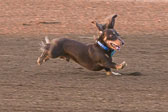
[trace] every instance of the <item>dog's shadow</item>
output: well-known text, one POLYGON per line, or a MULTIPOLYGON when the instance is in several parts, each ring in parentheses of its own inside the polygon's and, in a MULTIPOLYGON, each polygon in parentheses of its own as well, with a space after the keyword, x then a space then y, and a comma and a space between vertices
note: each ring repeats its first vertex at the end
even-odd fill
POLYGON ((120 76, 140 76, 144 75, 140 72, 132 72, 130 73, 121 73, 122 75, 120 76))
MULTIPOLYGON (((84 79, 93 79, 102 78, 106 78, 110 76, 108 76, 103 73, 97 73, 95 74, 90 75, 92 74, 85 74, 86 78, 85 76, 84 79)), ((123 76, 140 76, 144 75, 140 72, 132 72, 128 73, 118 73, 122 75, 109 75, 113 77, 114 76, 120 76, 118 77, 123 76)))
MULTIPOLYGON (((90 79, 101 78, 105 78, 108 76, 103 73, 98 73, 96 74, 91 74, 93 75, 89 74, 85 74, 85 76, 89 76, 90 77, 85 77, 87 80, 87 78, 90 79)), ((144 75, 140 72, 135 72, 125 73, 121 73, 117 72, 121 75, 115 75, 113 74, 109 76, 141 76, 144 75)))

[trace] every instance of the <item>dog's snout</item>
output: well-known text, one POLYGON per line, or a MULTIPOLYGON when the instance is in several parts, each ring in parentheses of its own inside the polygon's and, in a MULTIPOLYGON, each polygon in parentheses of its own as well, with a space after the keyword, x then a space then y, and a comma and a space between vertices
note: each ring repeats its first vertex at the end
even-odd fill
POLYGON ((124 45, 126 43, 122 40, 119 41, 121 41, 121 45, 124 45))
POLYGON ((120 40, 121 45, 124 45, 125 44, 124 40, 122 40, 120 36, 116 37, 119 39, 117 40, 120 40))

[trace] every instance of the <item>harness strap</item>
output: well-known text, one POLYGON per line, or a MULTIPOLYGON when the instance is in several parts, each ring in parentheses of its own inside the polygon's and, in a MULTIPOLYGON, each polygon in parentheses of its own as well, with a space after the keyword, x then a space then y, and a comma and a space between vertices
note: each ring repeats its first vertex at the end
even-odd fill
MULTIPOLYGON (((104 45, 99 41, 97 41, 98 45, 104 49, 104 50, 109 51, 109 48, 104 45)), ((111 56, 110 54, 111 58, 115 53, 116 51, 113 49, 111 52, 111 56)))
POLYGON ((116 51, 114 49, 111 53, 111 58, 115 53, 116 51))
POLYGON ((110 49, 104 45, 99 41, 97 41, 98 45, 104 49, 104 50, 108 51, 110 49))

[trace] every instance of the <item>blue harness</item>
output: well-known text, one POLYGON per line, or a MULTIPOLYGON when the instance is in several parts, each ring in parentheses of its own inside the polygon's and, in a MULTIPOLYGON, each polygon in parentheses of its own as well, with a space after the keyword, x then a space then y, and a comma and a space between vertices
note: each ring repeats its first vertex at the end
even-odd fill
MULTIPOLYGON (((109 48, 102 44, 101 42, 97 41, 98 45, 104 49, 104 50, 109 51, 109 48)), ((113 49, 111 52, 111 56, 110 54, 111 58, 115 53, 116 51, 113 49)))

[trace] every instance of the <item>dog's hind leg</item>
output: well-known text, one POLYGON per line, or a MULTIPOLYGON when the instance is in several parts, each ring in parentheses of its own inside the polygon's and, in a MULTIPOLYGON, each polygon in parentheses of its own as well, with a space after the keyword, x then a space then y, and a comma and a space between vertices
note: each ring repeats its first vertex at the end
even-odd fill
POLYGON ((63 47, 63 42, 59 40, 57 41, 57 40, 52 42, 55 44, 52 44, 51 48, 50 46, 50 54, 51 58, 55 58, 59 57, 64 59, 65 58, 66 58, 63 47))

